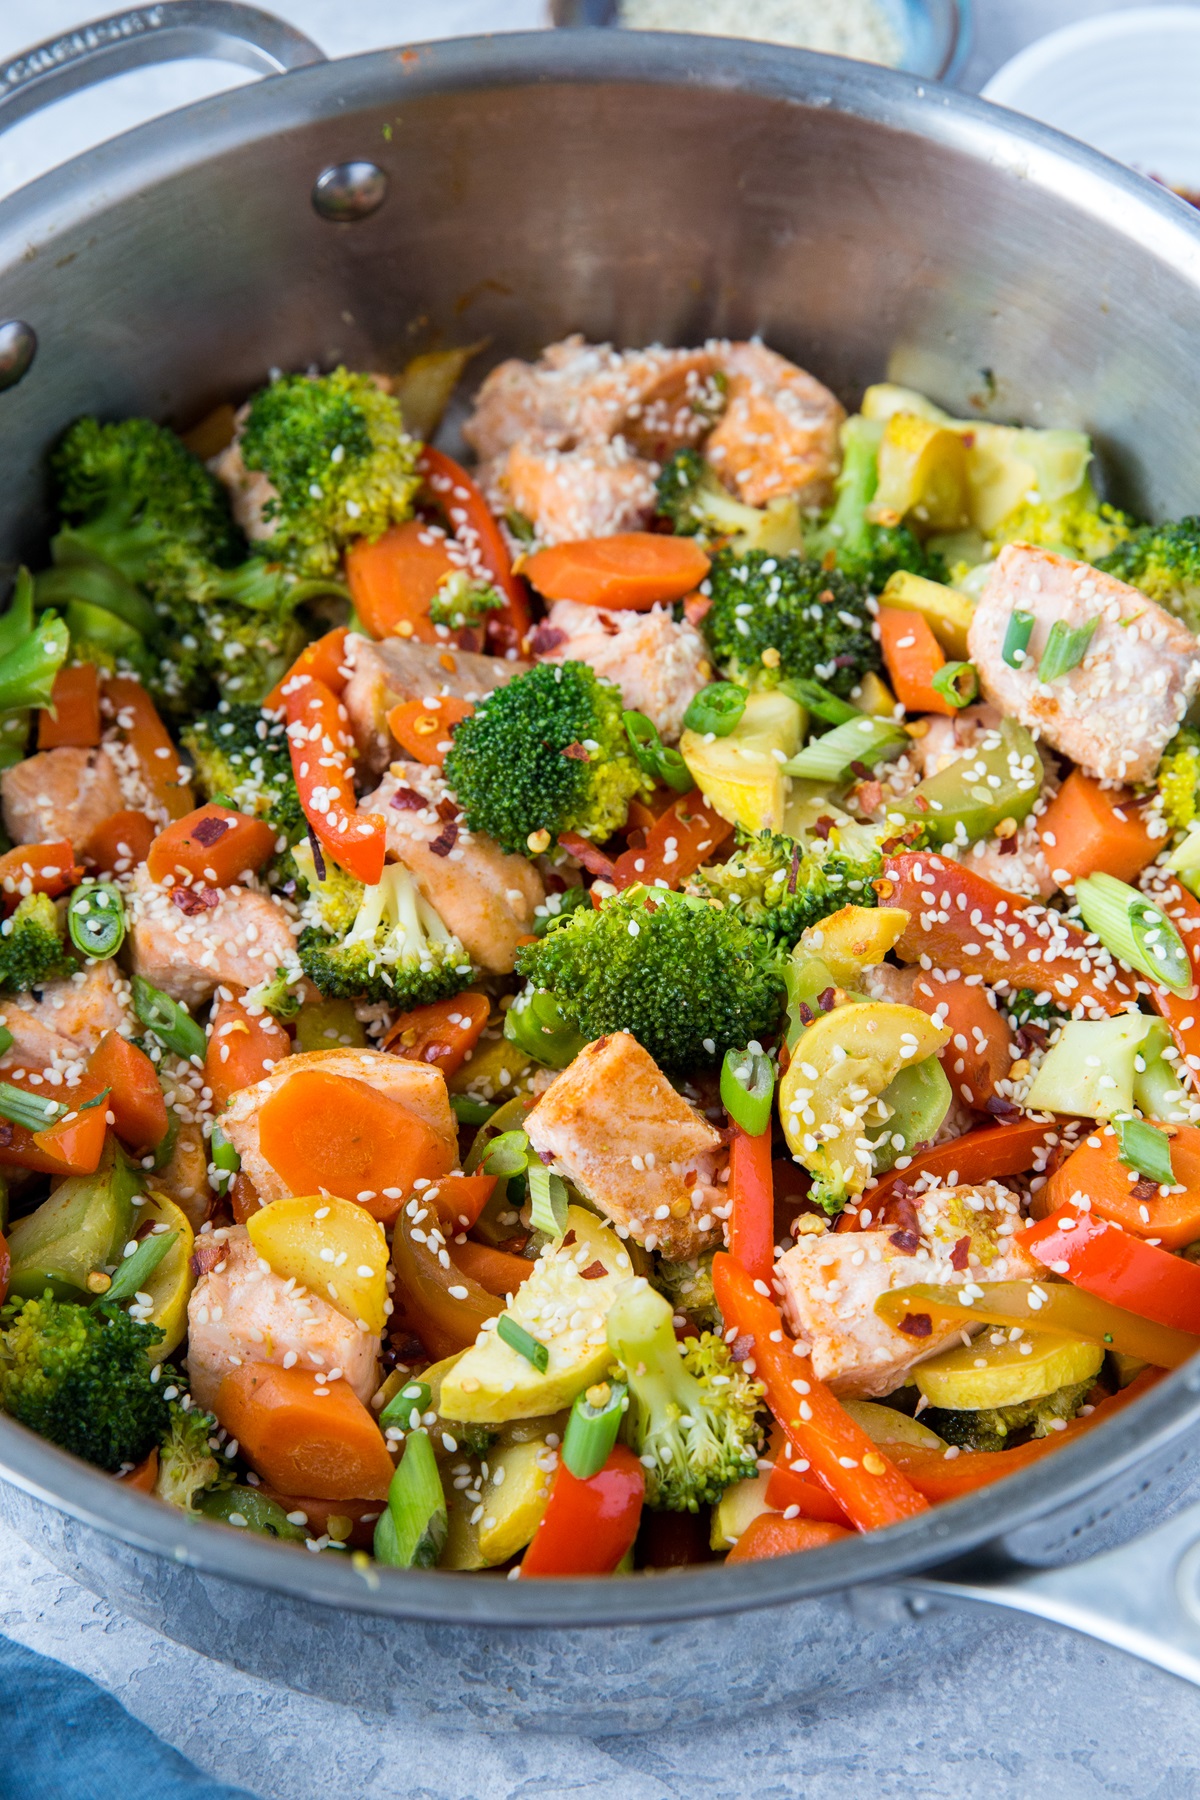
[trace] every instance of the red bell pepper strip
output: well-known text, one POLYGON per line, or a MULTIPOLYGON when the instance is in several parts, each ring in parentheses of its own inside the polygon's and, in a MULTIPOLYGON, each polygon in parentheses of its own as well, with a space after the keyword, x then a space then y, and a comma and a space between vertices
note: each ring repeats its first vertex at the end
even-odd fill
POLYGON ((733 1546, 725 1561, 730 1564, 757 1561, 819 1548, 853 1535, 849 1529, 835 1523, 801 1516, 786 1519, 777 1514, 768 1512, 757 1516, 733 1546))
POLYGON ((614 880, 615 863, 605 852, 577 833, 568 831, 558 834, 558 844, 572 856, 591 874, 609 882, 614 880))
POLYGON ((521 1577, 611 1575, 635 1541, 644 1501, 645 1472, 637 1457, 626 1446, 617 1444, 598 1473, 586 1480, 577 1479, 561 1460, 554 1474, 547 1506, 521 1563, 521 1577))
POLYGON ((737 1124, 732 1124, 728 1197, 732 1208, 729 1219, 729 1251, 751 1278, 769 1283, 774 1267, 774 1207, 770 1125, 760 1135, 750 1136, 737 1124))
POLYGON ((131 1148, 140 1151, 157 1149, 167 1133, 169 1122, 163 1091, 154 1065, 144 1051, 115 1031, 108 1031, 88 1058, 87 1071, 100 1084, 109 1088, 107 1109, 113 1113, 115 1133, 131 1148))
POLYGON ((196 802, 188 779, 189 771, 165 726, 150 695, 138 680, 125 677, 109 677, 103 683, 102 711, 113 718, 126 743, 135 755, 141 775, 153 799, 169 820, 179 819, 195 809, 196 802))
POLYGON ((1200 1334, 1200 1267, 1128 1233, 1112 1223, 1068 1205, 1016 1235, 1014 1242, 1042 1265, 1095 1296, 1152 1321, 1195 1335, 1200 1334))
POLYGON ((641 882, 651 886, 660 881, 674 889, 682 885, 733 832, 734 826, 706 804, 699 790, 694 789, 679 798, 656 821, 648 832, 643 846, 626 850, 615 861, 612 879, 619 890, 641 882))
POLYGON ((1135 999, 1135 984, 1100 946, 1088 946, 1083 932, 1050 909, 1004 889, 967 868, 930 852, 912 852, 885 859, 883 878, 874 884, 879 901, 909 912, 909 924, 895 948, 901 960, 915 964, 924 955, 937 967, 981 975, 988 984, 1049 991, 1058 1004, 1073 1008, 1083 1004, 1091 1011, 1115 1015, 1135 999))
POLYGON ((826 1385, 815 1376, 809 1357, 797 1353, 795 1342, 785 1333, 779 1308, 757 1290, 766 1284, 756 1283, 727 1252, 718 1252, 712 1264, 715 1296, 727 1327, 753 1339, 753 1372, 764 1385, 769 1408, 792 1445, 858 1530, 874 1530, 922 1512, 928 1504, 855 1422, 826 1385))
POLYGON ((807 1519, 822 1520, 850 1528, 850 1521, 838 1501, 819 1483, 795 1472, 781 1457, 770 1474, 766 1492, 767 1505, 781 1513, 794 1506, 799 1508, 799 1515, 807 1519))
POLYGON ((1035 1167, 1038 1154, 1061 1137, 1062 1122, 1046 1124, 1023 1119, 1013 1124, 983 1127, 915 1155, 903 1169, 892 1169, 864 1192, 858 1209, 840 1214, 837 1230, 867 1229, 877 1224, 899 1185, 915 1185, 921 1176, 934 1176, 940 1184, 951 1174, 956 1174, 956 1184, 975 1184, 990 1179, 1023 1173, 1035 1167))
POLYGON ((386 822, 380 814, 359 814, 350 765, 353 748, 344 710, 337 698, 323 682, 306 675, 286 684, 287 732, 293 770, 304 813, 313 832, 338 863, 367 886, 381 880, 386 854, 386 822))
POLYGON ((446 1078, 457 1072, 466 1062, 481 1038, 491 1012, 491 1004, 487 994, 464 992, 449 999, 433 1002, 411 1009, 398 1017, 382 1041, 381 1048, 403 1059, 424 1063, 439 1068, 446 1078))
POLYGON ((284 690, 297 676, 309 676, 322 682, 339 698, 343 692, 348 679, 345 667, 345 648, 348 631, 347 627, 337 627, 306 646, 286 673, 262 702, 264 710, 278 711, 284 707, 284 690))
POLYGON ((1156 985, 1151 985, 1150 998, 1157 1013, 1167 1023, 1183 1063, 1190 1072, 1193 1086, 1200 1087, 1200 902, 1177 881, 1153 888, 1152 896, 1176 926, 1188 953, 1193 975, 1193 997, 1189 999, 1156 985))
POLYGON ((527 586, 514 572, 507 545, 480 488, 461 465, 440 451, 425 445, 418 464, 427 485, 447 517, 459 542, 476 556, 507 604, 487 615, 487 641, 489 649, 498 654, 521 649, 532 622, 527 586))
POLYGON ((73 1088, 50 1090, 36 1084, 21 1070, 5 1074, 5 1082, 43 1100, 52 1098, 71 1107, 73 1115, 41 1131, 32 1131, 6 1120, 0 1122, 0 1167, 18 1167, 56 1175, 94 1172, 102 1156, 108 1107, 100 1098, 107 1085, 87 1071, 73 1088))
POLYGON ((0 855, 0 892, 6 912, 14 909, 21 899, 33 893, 42 893, 55 897, 73 887, 82 879, 84 870, 76 864, 72 846, 64 840, 45 844, 24 844, 0 855))

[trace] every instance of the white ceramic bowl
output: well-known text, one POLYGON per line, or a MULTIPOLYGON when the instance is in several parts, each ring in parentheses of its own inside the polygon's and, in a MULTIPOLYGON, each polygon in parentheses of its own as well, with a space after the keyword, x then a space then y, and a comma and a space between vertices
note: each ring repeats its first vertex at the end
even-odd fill
POLYGON ((1044 122, 1173 187, 1200 191, 1200 6, 1141 7, 1100 16, 1063 28, 1032 44, 1003 66, 982 91, 985 98, 1044 122))

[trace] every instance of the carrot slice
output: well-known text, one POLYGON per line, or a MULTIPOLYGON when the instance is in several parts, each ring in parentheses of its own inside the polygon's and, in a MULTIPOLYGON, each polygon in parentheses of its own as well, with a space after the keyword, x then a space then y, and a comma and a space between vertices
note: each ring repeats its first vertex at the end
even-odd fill
POLYGON ((375 1217, 394 1216, 400 1201, 384 1197, 383 1190, 397 1189, 407 1197, 418 1179, 432 1181, 451 1171, 453 1150, 414 1114, 361 1080, 311 1069, 298 1071, 267 1100, 259 1116, 260 1152, 297 1195, 324 1190, 353 1201, 369 1191, 373 1197, 366 1207, 375 1217))
POLYGON ((33 1148, 71 1174, 87 1174, 96 1171, 103 1154, 107 1130, 106 1101, 98 1098, 96 1102, 42 1131, 33 1132, 30 1137, 33 1148))
POLYGON ((257 873, 275 852, 275 832, 265 821, 210 802, 172 823, 153 840, 146 857, 150 877, 157 882, 190 876, 195 882, 212 887, 225 887, 241 882, 248 873, 257 873))
POLYGON ((460 464, 441 451, 427 445, 422 450, 419 465, 429 493, 444 512, 460 543, 469 544, 497 590, 504 596, 505 606, 488 614, 486 640, 489 651, 500 656, 520 650, 532 623, 527 584, 513 572, 511 557, 503 534, 480 487, 460 464))
POLYGON ((441 530, 415 519, 393 526, 375 540, 360 539, 351 545, 345 557, 346 576, 360 621, 374 638, 402 637, 433 645, 441 641, 429 616, 430 603, 441 582, 464 566, 450 555, 449 541, 441 530))
POLYGON ((306 675, 284 685, 290 757, 301 803, 309 826, 337 862, 367 886, 380 881, 386 856, 386 822, 380 814, 359 814, 350 765, 354 747, 345 711, 335 694, 321 681, 306 675))
POLYGON ((438 1068, 448 1077, 461 1069, 480 1040, 491 1011, 491 1002, 485 994, 466 992, 449 999, 426 1004, 400 1015, 383 1040, 382 1048, 404 1059, 429 1064, 438 1068))
POLYGON ((180 819, 195 808, 195 799, 188 781, 189 774, 149 694, 139 681, 125 677, 109 677, 103 683, 104 710, 112 715, 125 742, 134 753, 143 779, 153 798, 170 819, 180 819))
POLYGON ((439 1177, 435 1187, 426 1191, 426 1197, 435 1200, 440 1214, 451 1232, 458 1233, 468 1230, 475 1224, 495 1189, 497 1176, 453 1172, 439 1177))
POLYGON ((96 666, 89 662, 61 668, 55 678, 50 709, 39 709, 37 746, 39 751, 62 746, 87 748, 97 746, 101 740, 99 680, 96 666))
POLYGON ((124 1474, 117 1475, 116 1479, 125 1485, 138 1491, 149 1494, 153 1492, 157 1478, 159 1463, 159 1449, 154 1446, 141 1462, 124 1474))
POLYGON ((890 681, 897 698, 908 711, 954 716, 959 709, 933 686, 933 676, 944 666, 946 659, 928 622, 919 614, 881 605, 878 614, 882 650, 890 681))
POLYGON ((85 871, 76 864, 72 846, 63 839, 54 843, 21 845, 0 855, 0 891, 6 912, 12 910, 21 899, 33 893, 44 893, 53 897, 65 892, 78 883, 85 871))
POLYGON ((378 1424, 344 1379, 329 1382, 297 1368, 286 1369, 270 1364, 244 1364, 223 1378, 215 1403, 216 1416, 238 1443, 247 1461, 263 1479, 284 1492, 305 1493, 321 1499, 386 1499, 394 1467, 378 1424))
POLYGON ((459 1269, 488 1293, 503 1299, 510 1297, 534 1271, 535 1264, 526 1259, 468 1239, 464 1244, 450 1244, 449 1251, 452 1260, 459 1269))
POLYGON ((168 1132, 168 1115, 161 1085, 153 1063, 141 1049, 115 1031, 108 1031, 88 1059, 88 1071, 100 1085, 108 1087, 107 1109, 113 1114, 115 1132, 126 1144, 136 1150, 156 1149, 168 1132))
POLYGON ((822 1547, 853 1535, 846 1527, 831 1522, 802 1517, 787 1519, 775 1513, 763 1513, 754 1518, 729 1552, 726 1561, 731 1564, 767 1559, 822 1547))
POLYGON ((707 805, 697 788, 679 798, 660 816, 647 834, 644 846, 625 850, 613 865, 611 880, 621 889, 639 883, 653 886, 660 879, 673 889, 681 886, 733 832, 734 826, 707 805))
POLYGON ((1013 1032, 1004 1014, 991 1004, 983 984, 968 985, 963 979, 940 981, 928 974, 917 977, 911 1003, 931 1016, 938 1015, 952 1034, 939 1059, 956 1096, 977 1111, 985 1111, 989 1101, 999 1096, 998 1081, 1009 1078, 1015 1055, 1013 1032))
POLYGON ((453 728, 476 710, 471 702, 452 696, 441 696, 428 704, 423 700, 412 700, 400 703, 388 713, 387 724, 393 738, 413 759, 430 766, 441 767, 452 744, 453 728))
POLYGON ((691 593, 709 572, 710 560, 694 539, 650 533, 634 532, 552 546, 538 551, 523 564, 523 571, 534 587, 550 601, 563 599, 615 610, 647 611, 656 604, 671 603, 691 593))
POLYGON ((267 1012, 250 1014, 239 997, 221 1001, 212 1019, 205 1060, 204 1082, 212 1091, 213 1114, 219 1114, 235 1093, 263 1079, 291 1051, 291 1040, 285 1029, 267 1012))
POLYGON ((157 824, 143 812, 127 810, 110 815, 91 835, 83 846, 85 858, 99 875, 128 872, 146 859, 157 832, 157 824))
POLYGON ((1101 872, 1131 884, 1156 855, 1164 840, 1151 838, 1141 813, 1128 790, 1106 788, 1077 769, 1070 774, 1036 825, 1050 870, 1065 870, 1072 879, 1101 872))
POLYGON ((264 710, 276 711, 284 705, 283 689, 298 677, 309 676, 321 681, 339 698, 348 682, 345 666, 345 648, 348 631, 346 627, 337 627, 305 647, 286 673, 263 701, 264 710))
POLYGON ((1176 1186, 1183 1190, 1162 1196, 1157 1185, 1147 1183, 1143 1192, 1135 1172, 1119 1161, 1117 1136, 1111 1127, 1097 1126, 1088 1139, 1073 1151, 1034 1198, 1033 1210, 1036 1217, 1046 1217, 1069 1204, 1074 1194, 1082 1193, 1091 1200, 1091 1211, 1137 1237, 1152 1239, 1167 1250, 1179 1250, 1200 1239, 1200 1129, 1190 1125, 1168 1126, 1171 1162, 1176 1186))

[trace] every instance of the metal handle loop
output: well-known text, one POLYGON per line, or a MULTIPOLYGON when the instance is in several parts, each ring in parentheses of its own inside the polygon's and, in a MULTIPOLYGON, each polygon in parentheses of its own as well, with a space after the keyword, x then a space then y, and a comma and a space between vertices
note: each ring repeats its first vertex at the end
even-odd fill
POLYGON ((323 53, 306 35, 272 15, 238 0, 164 0, 159 4, 131 8, 77 28, 27 50, 0 66, 0 131, 56 101, 130 69, 194 57, 223 60, 270 75, 325 61, 323 53))

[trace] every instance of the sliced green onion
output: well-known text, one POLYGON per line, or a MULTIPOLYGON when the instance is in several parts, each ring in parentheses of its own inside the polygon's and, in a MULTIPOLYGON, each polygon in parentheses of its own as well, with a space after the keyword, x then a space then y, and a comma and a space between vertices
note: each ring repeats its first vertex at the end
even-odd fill
POLYGON ((194 1510, 210 1520, 284 1541, 304 1542, 309 1536, 308 1527, 292 1525, 281 1505, 253 1488, 238 1485, 231 1488, 211 1490, 199 1495, 194 1502, 194 1510))
POLYGON ((108 1289, 91 1303, 119 1301, 130 1298, 143 1288, 146 1280, 155 1270, 179 1235, 176 1230, 149 1236, 140 1242, 135 1251, 120 1264, 108 1289))
POLYGON ((1052 626, 1038 666, 1037 679, 1043 684, 1051 682, 1070 672, 1083 661, 1098 622, 1094 619, 1079 627, 1068 626, 1061 620, 1056 620, 1052 626))
POLYGON ((1103 873, 1076 880, 1076 897, 1084 922, 1111 954, 1154 982, 1182 995, 1193 986, 1193 974, 1187 950, 1176 927, 1157 906, 1127 884, 1103 873))
POLYGON ((750 1136, 761 1136, 770 1124, 775 1081, 775 1070, 769 1058, 757 1047, 741 1050, 732 1049, 726 1052, 722 1067, 720 1083, 721 1100, 728 1114, 741 1129, 750 1136))
POLYGON ((111 1086, 106 1086, 100 1093, 81 1103, 77 1110, 80 1113, 97 1107, 106 1103, 111 1092, 111 1086))
POLYGON ((1010 616, 1006 630, 1001 653, 1004 663, 1014 669, 1020 670, 1028 660, 1027 651, 1035 623, 1035 615, 1015 608, 1010 616))
POLYGON ((627 1386, 624 1382, 606 1381, 590 1388, 575 1398, 564 1434, 561 1453, 565 1466, 578 1480, 588 1480, 600 1471, 614 1447, 626 1404, 627 1386), (599 1404, 592 1404, 594 1395, 599 1404))
POLYGON ((858 709, 819 683, 808 678, 796 677, 779 682, 779 691, 794 699, 816 717, 832 725, 839 725, 853 721, 863 716, 858 709))
POLYGON ((814 780, 839 781, 855 762, 873 763, 908 742, 906 733, 895 722, 859 715, 811 742, 796 756, 782 765, 783 774, 814 780))
POLYGON ((499 1103, 480 1100, 467 1095, 450 1095, 451 1109, 460 1124, 479 1126, 486 1123, 499 1109, 499 1103))
POLYGON ((404 1455, 390 1483, 387 1508, 377 1522, 374 1543, 375 1559, 390 1566, 429 1568, 435 1566, 446 1540, 448 1525, 447 1507, 436 1461, 426 1430, 413 1430, 407 1437, 404 1455))
POLYGON ((12 1046, 15 1041, 13 1035, 6 1026, 0 1025, 0 1055, 5 1054, 12 1046))
POLYGON ((42 1131, 65 1117, 69 1109, 56 1101, 26 1092, 6 1083, 0 1083, 0 1116, 9 1121, 31 1132, 42 1131))
POLYGON ((694 782, 678 749, 669 748, 663 745, 657 728, 645 714, 635 711, 626 711, 623 716, 627 737, 636 760, 646 774, 680 792, 687 792, 694 786, 694 782))
POLYGON ((748 697, 747 690, 737 684, 728 682, 715 682, 702 689, 690 702, 683 718, 683 727, 699 734, 711 733, 719 739, 730 735, 743 715, 748 697))
POLYGON ((517 996, 505 1014, 504 1037, 545 1066, 558 1069, 565 1068, 583 1049, 587 1041, 550 991, 545 989, 528 988, 517 996))
POLYGON ((530 1161, 526 1172, 531 1204, 531 1222, 534 1228, 557 1240, 565 1233, 568 1207, 567 1189, 562 1178, 552 1173, 535 1158, 530 1161))
POLYGON ((1175 1181, 1170 1152, 1170 1141, 1166 1134, 1145 1120, 1128 1117, 1115 1119, 1113 1124, 1118 1140, 1118 1159, 1127 1167, 1136 1171, 1138 1175, 1161 1185, 1174 1185, 1175 1181))
POLYGON ((226 1195, 241 1167, 240 1155, 226 1137, 219 1125, 213 1125, 210 1143, 211 1162, 216 1171, 215 1186, 220 1197, 226 1195))
POLYGON ((1176 1123, 1189 1122, 1191 1098, 1181 1081, 1175 1066, 1175 1058, 1168 1059, 1164 1053, 1172 1047, 1170 1032, 1163 1020, 1152 1020, 1152 1029, 1145 1034, 1138 1051, 1132 1083, 1132 1101, 1145 1118, 1176 1123), (1138 1069, 1138 1060, 1145 1066, 1138 1069))
POLYGON ((81 954, 95 960, 109 959, 116 954, 126 936, 126 918, 123 898, 119 887, 108 881, 88 881, 75 888, 69 903, 67 915, 68 930, 72 941, 81 954))
POLYGON ((523 1130, 513 1130, 497 1135, 487 1146, 479 1164, 484 1173, 506 1178, 525 1173, 529 1158, 529 1141, 523 1130))
POLYGON ((205 1031, 191 1017, 187 1010, 165 993, 135 975, 132 982, 132 994, 134 1009, 140 1021, 158 1037, 167 1048, 188 1060, 195 1058, 203 1062, 206 1053, 207 1041, 205 1031))
POLYGON ((511 1348, 523 1357, 541 1374, 548 1368, 549 1354, 548 1346, 536 1339, 506 1313, 499 1316, 496 1327, 496 1335, 511 1348))
POLYGON ((946 662, 932 677, 932 687, 953 705, 960 709, 969 705, 975 700, 979 691, 978 674, 972 662, 946 662))
POLYGON ((401 1388, 384 1407, 379 1416, 379 1422, 382 1427, 399 1427, 406 1431, 420 1429, 421 1417, 430 1407, 432 1397, 430 1387, 422 1381, 410 1381, 401 1388))

